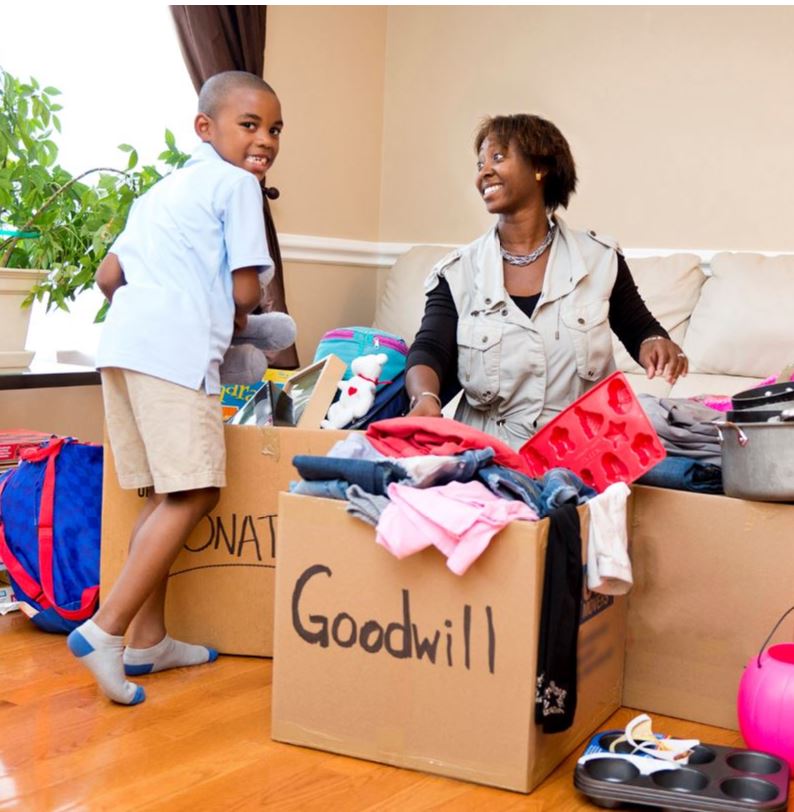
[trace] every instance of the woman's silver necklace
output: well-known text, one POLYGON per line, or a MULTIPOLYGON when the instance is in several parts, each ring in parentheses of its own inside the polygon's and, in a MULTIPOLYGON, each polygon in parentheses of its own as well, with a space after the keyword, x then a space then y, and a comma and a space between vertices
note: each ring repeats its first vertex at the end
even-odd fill
POLYGON ((540 245, 528 254, 524 255, 513 254, 508 251, 500 244, 500 250, 502 258, 509 264, 522 267, 526 266, 535 262, 546 250, 550 246, 556 232, 557 225, 551 225, 544 239, 540 245))

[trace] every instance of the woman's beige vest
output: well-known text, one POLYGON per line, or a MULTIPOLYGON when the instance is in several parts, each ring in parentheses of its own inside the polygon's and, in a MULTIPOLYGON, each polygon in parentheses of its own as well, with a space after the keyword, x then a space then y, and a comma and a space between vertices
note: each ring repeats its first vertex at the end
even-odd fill
POLYGON ((609 320, 609 300, 617 274, 617 243, 594 233, 572 231, 557 217, 558 231, 552 243, 540 298, 531 318, 524 314, 505 291, 499 243, 495 227, 473 243, 456 250, 437 263, 424 285, 427 291, 434 289, 442 275, 448 281, 458 313, 458 374, 464 393, 454 417, 462 422, 496 436, 516 449, 564 408, 615 369, 609 320))

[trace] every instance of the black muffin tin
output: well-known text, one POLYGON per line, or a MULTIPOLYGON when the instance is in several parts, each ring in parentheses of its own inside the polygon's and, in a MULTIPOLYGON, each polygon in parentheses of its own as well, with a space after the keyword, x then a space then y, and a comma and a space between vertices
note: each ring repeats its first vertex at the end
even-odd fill
MULTIPOLYGON (((785 812, 788 800, 790 773, 787 762, 767 753, 709 744, 699 744, 693 751, 686 766, 662 770, 644 776, 634 764, 619 759, 593 756, 585 764, 577 764, 574 774, 574 786, 599 807, 614 809, 629 807, 652 807, 663 810, 688 810, 692 812, 732 812, 736 810, 759 810, 785 812)), ((585 755, 609 752, 609 745, 624 733, 621 729, 596 733, 585 750, 585 755)), ((625 741, 617 745, 615 753, 633 753, 633 748, 625 741)))

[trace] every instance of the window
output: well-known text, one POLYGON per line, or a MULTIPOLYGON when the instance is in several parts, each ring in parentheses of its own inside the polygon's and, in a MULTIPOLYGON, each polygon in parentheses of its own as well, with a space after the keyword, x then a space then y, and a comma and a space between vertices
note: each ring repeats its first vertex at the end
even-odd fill
MULTIPOLYGON (((99 165, 124 169, 128 157, 116 148, 124 142, 137 148, 141 162, 153 162, 164 147, 164 129, 171 129, 181 150, 191 152, 197 142, 192 126, 196 108, 196 94, 183 61, 168 5, 124 9, 113 4, 27 6, 23 4, 4 7, 2 14, 3 31, 10 35, 4 37, 1 61, 5 69, 23 79, 33 76, 41 83, 60 89, 62 133, 55 134, 61 164, 74 175, 99 165)), ((72 359, 85 358, 90 364, 96 344, 97 328, 92 322, 102 298, 96 289, 83 295, 71 308, 71 313, 53 312, 45 316, 42 304, 34 305, 27 347, 37 352, 37 360, 55 360, 56 350, 73 351, 72 359)))

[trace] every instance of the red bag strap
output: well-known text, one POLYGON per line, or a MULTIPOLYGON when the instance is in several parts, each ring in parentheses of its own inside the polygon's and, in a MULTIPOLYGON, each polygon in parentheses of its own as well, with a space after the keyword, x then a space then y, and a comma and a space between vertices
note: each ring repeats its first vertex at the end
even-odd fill
POLYGON ((47 458, 40 505, 38 530, 39 548, 39 569, 41 581, 41 589, 49 603, 60 616, 68 620, 85 620, 94 613, 98 599, 99 585, 94 585, 83 590, 79 608, 70 611, 59 606, 56 601, 53 578, 54 505, 55 495, 55 463, 66 438, 59 438, 40 450, 42 453, 35 459, 47 458))
MULTIPOLYGON (((25 452, 25 460, 33 461, 47 460, 41 498, 38 531, 40 584, 26 571, 11 551, 6 541, 1 512, 0 513, 0 557, 12 577, 24 592, 44 609, 52 608, 62 617, 69 620, 82 620, 91 616, 95 610, 99 589, 98 585, 87 588, 82 592, 80 607, 74 610, 63 609, 57 605, 54 594, 52 561, 53 555, 53 530, 55 475, 55 461, 67 438, 58 438, 46 446, 25 452)), ((13 473, 0 484, 0 502, 5 487, 12 477, 13 473)))
MULTIPOLYGON (((12 553, 7 544, 4 529, 4 524, 2 520, 2 513, 0 510, 0 558, 14 580, 27 595, 38 603, 44 608, 49 608, 50 604, 43 592, 40 584, 32 577, 26 571, 18 560, 12 553)), ((0 485, 0 503, 1 505, 3 489, 13 476, 13 471, 0 485)))

